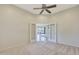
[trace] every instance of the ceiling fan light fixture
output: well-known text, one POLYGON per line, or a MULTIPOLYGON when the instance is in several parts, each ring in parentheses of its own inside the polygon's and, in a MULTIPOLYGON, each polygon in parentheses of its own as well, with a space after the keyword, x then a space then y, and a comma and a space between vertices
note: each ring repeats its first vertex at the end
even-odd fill
POLYGON ((48 13, 53 13, 49 10, 47 9, 51 8, 55 8, 56 6, 56 4, 48 6, 45 5, 47 4, 42 4, 42 8, 33 8, 34 10, 38 9, 42 9, 40 13, 41 14, 45 11, 48 13))

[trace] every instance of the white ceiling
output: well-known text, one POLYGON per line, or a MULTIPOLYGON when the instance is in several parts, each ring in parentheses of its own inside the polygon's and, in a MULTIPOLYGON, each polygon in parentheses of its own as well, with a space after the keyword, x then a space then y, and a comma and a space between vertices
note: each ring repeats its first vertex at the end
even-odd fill
MULTIPOLYGON (((25 10, 34 14, 39 14, 41 10, 35 10, 32 8, 41 8, 43 6, 40 4, 16 4, 14 5, 25 10)), ((56 8, 52 8, 48 10, 52 11, 52 14, 55 13, 62 11, 66 9, 71 8, 77 6, 77 4, 57 4, 57 7, 56 8)), ((44 14, 48 14, 45 10, 43 13, 44 14)), ((52 4, 46 4, 47 6, 52 4)))

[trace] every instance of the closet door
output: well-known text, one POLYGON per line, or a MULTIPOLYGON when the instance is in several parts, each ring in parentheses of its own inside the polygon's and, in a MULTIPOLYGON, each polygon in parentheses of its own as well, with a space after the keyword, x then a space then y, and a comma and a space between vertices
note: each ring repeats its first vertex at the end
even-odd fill
POLYGON ((30 41, 33 42, 36 40, 36 25, 34 24, 30 24, 30 41))

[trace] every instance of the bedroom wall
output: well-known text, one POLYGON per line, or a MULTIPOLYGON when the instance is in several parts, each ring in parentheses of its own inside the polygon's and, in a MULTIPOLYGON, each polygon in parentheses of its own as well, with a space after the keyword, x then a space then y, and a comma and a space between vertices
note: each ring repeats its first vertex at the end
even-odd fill
POLYGON ((19 46, 23 44, 28 42, 29 38, 29 36, 28 33, 29 35, 28 30, 28 24, 30 20, 33 20, 33 18, 32 14, 26 11, 20 9, 12 5, 0 5, 0 50, 10 48, 8 47, 18 46, 19 44, 19 46))
POLYGON ((76 6, 76 7, 68 9, 69 10, 65 10, 61 12, 55 14, 49 17, 50 19, 49 20, 52 24, 52 22, 56 22, 57 26, 57 41, 58 43, 62 43, 65 44, 79 47, 79 6, 76 6))

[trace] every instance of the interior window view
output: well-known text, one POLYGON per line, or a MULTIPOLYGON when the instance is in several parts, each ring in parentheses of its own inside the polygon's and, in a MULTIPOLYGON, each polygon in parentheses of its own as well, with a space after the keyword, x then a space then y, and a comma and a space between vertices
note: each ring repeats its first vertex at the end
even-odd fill
POLYGON ((79 55, 79 4, 0 4, 0 55, 79 55))
POLYGON ((56 42, 56 37, 55 39, 56 35, 55 28, 55 24, 36 24, 36 39, 37 41, 48 42, 46 41, 56 42), (54 29, 54 30, 53 31, 53 29, 54 29))

